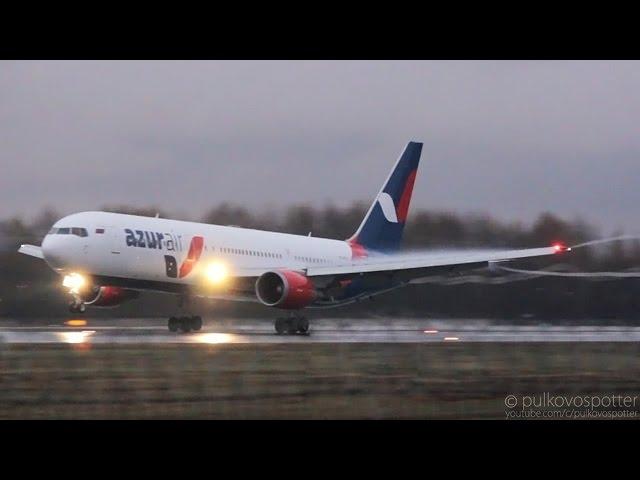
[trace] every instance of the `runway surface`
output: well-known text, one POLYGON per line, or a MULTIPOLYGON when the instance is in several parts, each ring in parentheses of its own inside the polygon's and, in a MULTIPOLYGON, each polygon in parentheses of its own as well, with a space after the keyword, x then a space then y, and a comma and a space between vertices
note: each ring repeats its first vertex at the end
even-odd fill
POLYGON ((172 333, 168 331, 164 319, 126 319, 110 320, 88 319, 72 322, 70 326, 63 323, 42 322, 35 326, 12 320, 0 321, 0 344, 68 344, 81 343, 104 344, 263 344, 286 343, 398 343, 487 342, 640 342, 640 327, 600 326, 498 325, 482 320, 457 320, 385 319, 371 320, 351 319, 329 320, 313 320, 310 335, 276 335, 271 320, 226 320, 205 321, 205 326, 200 332, 184 333, 172 333))

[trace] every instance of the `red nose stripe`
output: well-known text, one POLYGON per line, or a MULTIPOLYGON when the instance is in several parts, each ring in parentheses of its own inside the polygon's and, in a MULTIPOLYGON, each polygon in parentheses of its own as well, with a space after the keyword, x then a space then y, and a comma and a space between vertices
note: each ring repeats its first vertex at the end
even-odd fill
POLYGON ((396 211, 398 221, 404 223, 406 220, 415 180, 416 178, 417 170, 413 170, 408 177, 406 182, 405 187, 399 202, 397 206, 396 211))
POLYGON ((187 257, 182 264, 180 268, 179 274, 179 278, 182 278, 188 275, 193 269, 200 257, 203 249, 204 243, 203 237, 199 236, 194 236, 191 241, 187 257))

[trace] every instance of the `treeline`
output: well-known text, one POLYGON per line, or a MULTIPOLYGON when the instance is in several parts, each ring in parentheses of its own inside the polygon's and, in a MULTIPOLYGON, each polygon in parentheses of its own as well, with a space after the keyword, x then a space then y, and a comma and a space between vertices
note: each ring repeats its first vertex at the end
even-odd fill
MULTIPOLYGON (((397 292, 378 297, 373 303, 364 303, 345 308, 323 311, 320 315, 345 316, 391 315, 420 316, 512 318, 545 318, 559 321, 590 318, 604 318, 634 321, 640 312, 640 280, 632 279, 599 282, 562 278, 545 278, 495 285, 473 283, 451 286, 433 284, 412 286, 397 292)), ((574 245, 604 236, 595 227, 580 219, 567 220, 550 213, 543 213, 532 223, 500 221, 485 214, 463 214, 425 210, 413 210, 406 228, 404 245, 406 249, 459 248, 524 248, 550 245, 556 242, 574 245)), ((23 316, 66 315, 65 297, 59 286, 59 279, 42 263, 15 253, 21 243, 39 243, 54 222, 64 215, 48 208, 30 221, 13 217, 0 222, 0 316, 23 316)), ((162 217, 339 239, 346 239, 356 230, 369 205, 357 203, 345 208, 297 205, 283 211, 254 212, 244 207, 225 203, 210 209, 200 217, 178 218, 163 210, 152 207, 136 208, 124 205, 107 205, 103 210, 147 216, 158 214, 162 217)), ((560 258, 566 267, 582 271, 625 270, 640 266, 640 240, 613 242, 597 248, 582 248, 560 258)), ((170 296, 145 295, 133 303, 114 310, 103 310, 96 315, 115 315, 164 316, 177 302, 170 296)), ((213 314, 262 316, 269 313, 259 306, 215 301, 206 307, 213 314)), ((528 261, 516 265, 538 268, 548 266, 558 258, 528 261)), ((608 232, 617 236, 623 232, 608 232)))

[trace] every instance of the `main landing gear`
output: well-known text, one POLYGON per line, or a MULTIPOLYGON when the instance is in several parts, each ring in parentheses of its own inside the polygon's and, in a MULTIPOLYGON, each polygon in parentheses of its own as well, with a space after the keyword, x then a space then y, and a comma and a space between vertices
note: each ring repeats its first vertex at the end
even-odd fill
POLYGON ((170 317, 168 321, 168 329, 172 332, 176 332, 179 330, 184 333, 187 333, 191 331, 197 331, 201 330, 203 324, 201 316, 189 316, 187 317, 170 317))
POLYGON ((291 335, 298 333, 301 334, 309 334, 309 322, 307 318, 299 316, 292 316, 285 318, 277 318, 275 321, 275 329, 278 335, 285 334, 285 333, 291 335))

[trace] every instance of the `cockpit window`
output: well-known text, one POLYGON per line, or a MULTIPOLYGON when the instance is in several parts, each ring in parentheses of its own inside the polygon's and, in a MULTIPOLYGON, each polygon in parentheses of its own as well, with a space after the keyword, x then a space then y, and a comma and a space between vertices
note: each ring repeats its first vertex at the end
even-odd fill
POLYGON ((69 234, 81 237, 87 237, 88 233, 87 229, 78 227, 67 228, 65 227, 61 228, 57 228, 53 227, 49 232, 50 235, 69 235, 69 234))

